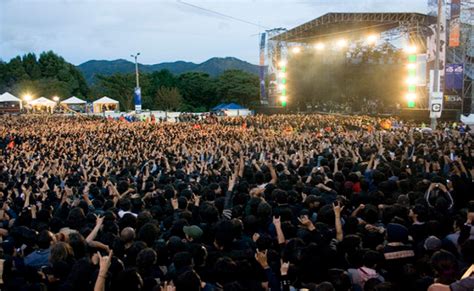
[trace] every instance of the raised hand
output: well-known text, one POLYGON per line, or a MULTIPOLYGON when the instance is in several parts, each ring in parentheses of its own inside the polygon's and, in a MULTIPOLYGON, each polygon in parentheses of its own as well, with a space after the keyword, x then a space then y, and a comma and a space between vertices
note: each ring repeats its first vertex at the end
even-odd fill
POLYGON ((273 224, 274 224, 276 228, 281 228, 281 224, 280 217, 278 217, 274 216, 273 219, 273 224))
POLYGON ((108 255, 109 256, 102 256, 99 251, 97 254, 99 258, 99 275, 97 276, 101 276, 106 277, 108 270, 111 264, 111 260, 113 255, 113 251, 111 249, 108 255))
POLYGON ((304 216, 298 217, 299 222, 301 223, 303 227, 311 231, 315 229, 314 225, 310 219, 309 219, 307 215, 302 215, 304 216))
POLYGON ((261 252, 257 249, 255 256, 255 258, 257 261, 261 266, 261 267, 265 269, 269 267, 267 259, 267 250, 261 252))
POLYGON ((100 226, 99 227, 103 224, 105 216, 102 216, 94 214, 94 215, 96 218, 96 226, 100 226))
POLYGON ((337 201, 333 203, 333 210, 336 217, 340 217, 341 213, 344 208, 344 206, 341 207, 341 203, 338 201, 337 201))
POLYGON ((280 270, 280 274, 283 276, 287 275, 288 273, 290 263, 289 262, 285 262, 281 261, 280 270))

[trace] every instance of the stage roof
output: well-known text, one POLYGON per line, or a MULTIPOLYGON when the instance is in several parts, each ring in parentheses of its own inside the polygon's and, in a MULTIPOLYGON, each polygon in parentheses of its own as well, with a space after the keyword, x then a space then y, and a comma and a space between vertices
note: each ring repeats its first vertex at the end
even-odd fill
POLYGON ((271 40, 291 42, 313 42, 319 39, 343 37, 348 35, 374 33, 380 33, 402 26, 425 26, 436 22, 436 17, 426 15, 419 13, 327 13, 327 14, 305 23, 279 35, 272 38, 271 40))

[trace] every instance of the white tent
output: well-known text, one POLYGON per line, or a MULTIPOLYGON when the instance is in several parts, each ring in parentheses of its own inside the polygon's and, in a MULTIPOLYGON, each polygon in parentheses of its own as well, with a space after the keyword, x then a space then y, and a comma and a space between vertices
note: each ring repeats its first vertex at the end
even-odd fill
POLYGON ((29 104, 32 106, 41 106, 50 107, 54 107, 56 106, 56 102, 53 101, 44 97, 41 97, 30 101, 29 104))
POLYGON ((3 93, 5 94, 0 95, 0 102, 20 102, 21 104, 21 99, 18 98, 8 92, 3 93))
POLYGON ((106 96, 103 97, 93 102, 93 108, 94 112, 99 113, 105 111, 118 110, 119 102, 120 101, 118 101, 106 96))
POLYGON ((93 104, 119 104, 119 101, 118 101, 106 96, 103 97, 93 102, 93 104))
POLYGON ((70 105, 73 104, 86 104, 87 102, 75 96, 73 96, 60 102, 62 104, 70 105))
POLYGON ((22 103, 21 99, 18 98, 8 92, 3 93, 5 94, 0 95, 0 111, 6 112, 7 111, 11 112, 18 111, 22 109, 22 103), (14 103, 19 103, 16 107, 14 103))

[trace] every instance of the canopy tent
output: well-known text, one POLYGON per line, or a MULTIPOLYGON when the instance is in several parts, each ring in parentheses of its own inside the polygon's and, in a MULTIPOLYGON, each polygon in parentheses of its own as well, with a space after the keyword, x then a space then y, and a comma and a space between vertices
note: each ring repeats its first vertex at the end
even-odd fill
POLYGON ((240 110, 247 109, 235 103, 230 103, 228 104, 221 109, 222 110, 240 110))
POLYGON ((60 102, 61 104, 70 105, 86 104, 87 102, 75 96, 73 96, 60 102))
POLYGON ((41 97, 30 101, 29 104, 34 107, 35 106, 56 107, 56 102, 53 101, 44 97, 41 97))
POLYGON ((211 109, 213 111, 219 111, 222 107, 226 105, 225 103, 222 103, 216 106, 211 109))
POLYGON ((113 111, 118 110, 119 105, 119 101, 118 101, 106 96, 103 97, 93 102, 93 111, 96 113, 100 113, 106 111, 113 111))
POLYGON ((0 112, 19 112, 22 108, 22 103, 21 99, 18 98, 8 92, 3 93, 5 94, 0 95, 0 112))
POLYGON ((222 103, 211 109, 214 111, 234 110, 240 110, 247 109, 235 103, 227 103, 229 104, 222 103))
POLYGON ((49 111, 52 113, 55 106, 57 105, 56 102, 51 100, 44 97, 40 97, 40 98, 35 99, 28 102, 28 104, 32 107, 33 111, 49 111))
POLYGON ((0 102, 20 102, 21 104, 21 99, 17 97, 16 97, 8 92, 3 93, 5 94, 0 95, 0 102))

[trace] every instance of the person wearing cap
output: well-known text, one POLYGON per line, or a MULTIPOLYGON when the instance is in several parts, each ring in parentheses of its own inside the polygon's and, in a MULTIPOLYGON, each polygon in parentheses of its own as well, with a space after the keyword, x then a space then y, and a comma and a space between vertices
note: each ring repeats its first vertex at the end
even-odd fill
POLYGON ((442 241, 438 238, 437 237, 432 235, 427 238, 426 239, 424 243, 424 249, 427 251, 433 252, 438 251, 441 249, 442 245, 442 241))
POLYGON ((202 229, 199 226, 193 225, 189 226, 185 226, 183 227, 183 231, 188 242, 194 242, 200 239, 203 234, 203 233, 202 229))

